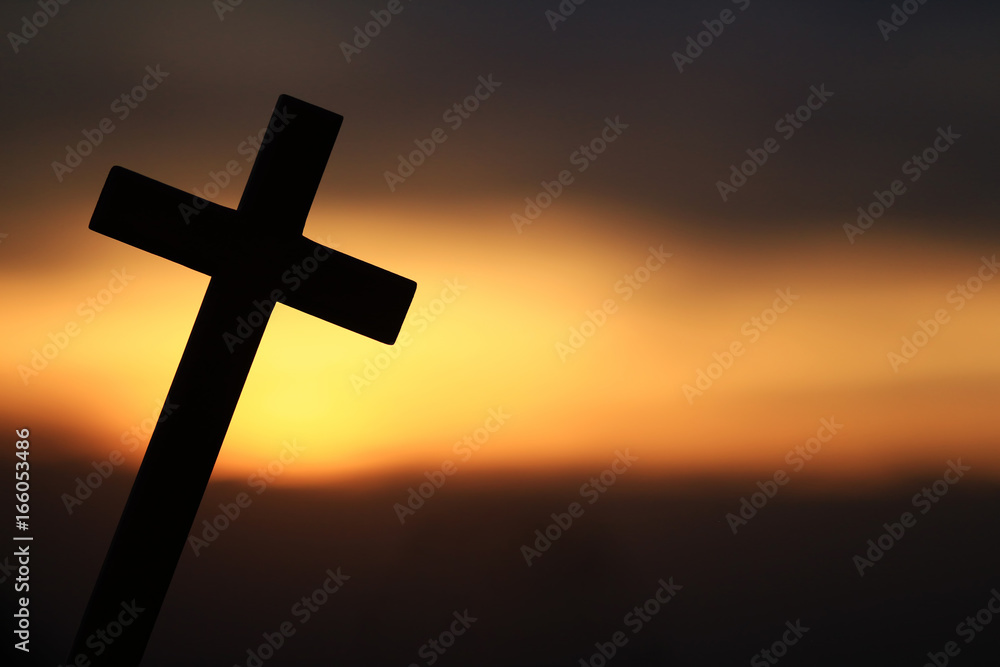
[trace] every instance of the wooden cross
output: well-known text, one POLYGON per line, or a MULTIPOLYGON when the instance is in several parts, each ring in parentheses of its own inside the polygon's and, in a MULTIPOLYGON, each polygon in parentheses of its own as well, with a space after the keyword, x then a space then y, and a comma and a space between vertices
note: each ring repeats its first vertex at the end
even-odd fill
POLYGON ((211 276, 211 280, 168 394, 173 413, 162 416, 152 435, 75 640, 68 664, 79 664, 81 654, 94 665, 138 666, 187 538, 274 304, 280 302, 384 343, 394 343, 415 292, 417 283, 316 243, 302 236, 306 218, 343 120, 341 116, 285 95, 279 97, 237 210, 221 207, 118 166, 111 169, 90 223, 91 229, 211 276), (111 643, 90 639, 123 614, 123 605, 130 605, 130 623, 111 643), (99 657, 93 647, 99 643, 106 648, 99 657))

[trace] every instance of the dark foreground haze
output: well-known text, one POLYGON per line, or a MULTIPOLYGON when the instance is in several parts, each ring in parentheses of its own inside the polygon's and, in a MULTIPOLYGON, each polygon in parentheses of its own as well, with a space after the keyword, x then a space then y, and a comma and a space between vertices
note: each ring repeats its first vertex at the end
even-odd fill
MULTIPOLYGON (((351 488, 267 488, 265 493, 243 483, 213 483, 200 509, 198 533, 228 505, 246 492, 250 504, 195 555, 190 542, 182 558, 143 665, 558 665, 603 664, 598 643, 610 654, 616 634, 620 645, 608 665, 925 665, 929 651, 957 666, 995 665, 1000 643, 1000 621, 980 625, 1000 579, 997 573, 1000 487, 967 473, 935 502, 912 499, 943 476, 937 469, 879 487, 837 485, 824 492, 805 474, 783 487, 734 535, 725 518, 756 490, 757 479, 655 479, 623 474, 604 493, 579 489, 595 471, 574 471, 558 477, 455 475, 401 525, 393 509, 419 480, 419 474, 351 488), (916 522, 860 577, 854 560, 908 510, 916 522), (581 505, 571 525, 527 565, 522 550, 575 501, 581 505), (264 634, 281 647, 271 655, 264 634), (265 644, 263 663, 251 658, 265 644), (941 653, 954 641, 955 658, 941 653)), ((113 475, 69 516, 61 500, 87 463, 38 470, 32 569, 32 655, 40 666, 62 664, 133 477, 128 470, 113 475)))

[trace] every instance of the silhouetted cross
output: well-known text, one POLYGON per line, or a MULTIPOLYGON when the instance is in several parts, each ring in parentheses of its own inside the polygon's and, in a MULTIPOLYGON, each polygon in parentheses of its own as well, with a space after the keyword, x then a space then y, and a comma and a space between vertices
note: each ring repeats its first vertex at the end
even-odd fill
POLYGON ((288 96, 280 96, 236 211, 194 198, 189 194, 119 167, 112 168, 99 199, 89 228, 211 276, 209 286, 167 396, 173 413, 162 416, 153 433, 79 629, 69 664, 82 653, 95 665, 133 666, 140 662, 214 466, 274 303, 280 302, 385 343, 394 343, 417 286, 415 282, 325 247, 302 236, 306 218, 343 120, 341 116, 288 96), (110 643, 87 639, 119 619, 127 605, 129 625, 110 643), (99 642, 106 650, 98 657, 93 647, 99 642))

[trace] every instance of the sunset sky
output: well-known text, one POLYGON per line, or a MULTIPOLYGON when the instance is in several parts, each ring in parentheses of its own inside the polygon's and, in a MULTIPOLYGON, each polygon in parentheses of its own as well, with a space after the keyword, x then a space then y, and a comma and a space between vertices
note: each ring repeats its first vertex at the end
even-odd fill
MULTIPOLYGON (((264 127, 278 94, 288 93, 346 117, 304 232, 308 237, 417 281, 418 289, 403 329, 411 342, 390 348, 283 306, 272 317, 215 470, 217 478, 244 478, 293 440, 306 448, 282 481, 305 482, 433 469, 449 458, 472 470, 565 469, 598 465, 624 446, 640 455, 645 473, 773 471, 829 417, 845 425, 817 459, 816 474, 841 479, 895 475, 965 455, 986 475, 1000 474, 995 407, 999 394, 1000 282, 991 282, 997 250, 993 106, 998 92, 976 73, 998 61, 994 37, 986 27, 996 8, 927 6, 885 41, 876 23, 890 10, 861 3, 783 7, 731 2, 735 21, 679 73, 673 55, 725 7, 584 4, 553 30, 542 6, 408 4, 348 63, 342 46, 379 6, 243 3, 220 17, 209 1, 142 8, 124 2, 109 6, 69 5, 3 62, 7 139, 2 170, 5 211, 1 246, 4 420, 52 432, 45 455, 98 460, 121 448, 130 468, 138 465, 148 432, 132 452, 121 438, 159 411, 209 278, 88 230, 87 225, 109 167, 118 164, 187 191, 200 191, 232 160, 240 167, 211 200, 235 208, 254 156, 246 141, 264 127), (412 175, 390 188, 385 176, 438 127, 447 137, 412 175), (770 138, 779 146, 724 202, 718 184, 770 138), (862 235, 844 229, 898 178, 907 189, 862 235), (573 180, 528 226, 511 220, 565 169, 573 180), (493 408, 511 417, 464 462, 452 446, 483 426, 493 408), (52 167, 107 118, 115 127, 71 172, 52 167), (904 165, 949 131, 959 137, 914 181, 904 165), (22 368, 73 323, 80 330, 37 375, 22 368), (944 322, 907 363, 891 360, 904 346, 937 311, 944 322), (793 133, 776 124, 822 87, 830 94, 793 133), (650 247, 671 255, 637 290, 621 286, 650 256, 650 247), (447 111, 476 90, 482 76, 496 85, 464 119, 447 111), (134 277, 98 312, 84 305, 108 287, 116 270, 134 277), (593 160, 577 152, 617 120, 619 132, 593 160), (785 290, 797 297, 765 330, 753 325, 785 290), (144 80, 156 83, 132 109, 118 99, 144 80), (736 342, 743 351, 721 375, 710 366, 736 342), (601 326, 582 325, 610 299, 615 307, 601 326), (447 305, 437 300, 449 284, 462 286, 447 305), (708 387, 698 372, 718 374, 708 387)), ((17 26, 22 10, 7 6, 3 25, 17 26)))
MULTIPOLYGON (((30 428, 31 604, 16 599, 12 543, 0 550, 0 604, 10 632, 14 607, 30 607, 34 650, 0 663, 51 667, 84 650, 77 643, 126 597, 154 607, 115 650, 147 644, 144 667, 259 665, 252 652, 334 570, 351 579, 266 665, 431 665, 425 649, 463 610, 479 618, 439 665, 598 665, 600 646, 667 580, 684 588, 609 666, 754 664, 797 621, 815 628, 782 666, 921 665, 959 636, 956 625, 996 595, 1000 490, 1000 201, 997 196, 999 4, 972 0, 765 3, 760 0, 475 2, 270 0, 26 1, 0 6, 0 118, 5 129, 0 174, 0 419, 9 437, 0 461, 0 496, 13 484, 12 430, 30 428), (88 229, 108 174, 116 165, 230 209, 240 203, 263 133, 282 94, 344 117, 303 231, 316 242, 417 282, 397 343, 386 345, 282 304, 271 316, 204 496, 187 462, 212 432, 173 422, 189 441, 156 437, 180 463, 125 506, 165 398, 212 277, 88 229), (102 565, 123 580, 123 586, 95 587, 102 565), (597 478, 608 491, 593 508, 584 493, 597 478)), ((996 664, 1000 635, 996 622, 961 655, 962 665, 996 664)), ((226 250, 277 244, 245 218, 221 241, 226 250)), ((154 216, 135 211, 134 231, 154 228, 154 216)), ((282 195, 302 181, 285 171, 282 195)))

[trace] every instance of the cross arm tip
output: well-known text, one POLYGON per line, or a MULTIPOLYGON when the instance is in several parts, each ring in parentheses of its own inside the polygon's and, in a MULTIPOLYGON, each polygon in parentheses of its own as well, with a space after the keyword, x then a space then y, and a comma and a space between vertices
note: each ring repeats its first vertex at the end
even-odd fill
POLYGON ((395 344, 415 294, 417 282, 304 238, 290 246, 280 266, 306 265, 303 258, 316 259, 308 279, 295 280, 283 296, 286 305, 388 345, 395 344))
POLYGON ((111 218, 110 211, 116 208, 116 202, 122 189, 131 181, 140 175, 133 171, 118 165, 113 165, 110 170, 102 187, 95 210, 88 225, 88 229, 101 233, 105 233, 107 219, 111 218))
POLYGON ((400 295, 399 312, 401 312, 398 322, 398 326, 388 329, 384 337, 375 339, 388 345, 393 345, 395 344, 402 329, 403 320, 408 312, 415 294, 417 283, 410 279, 400 276, 400 295))

